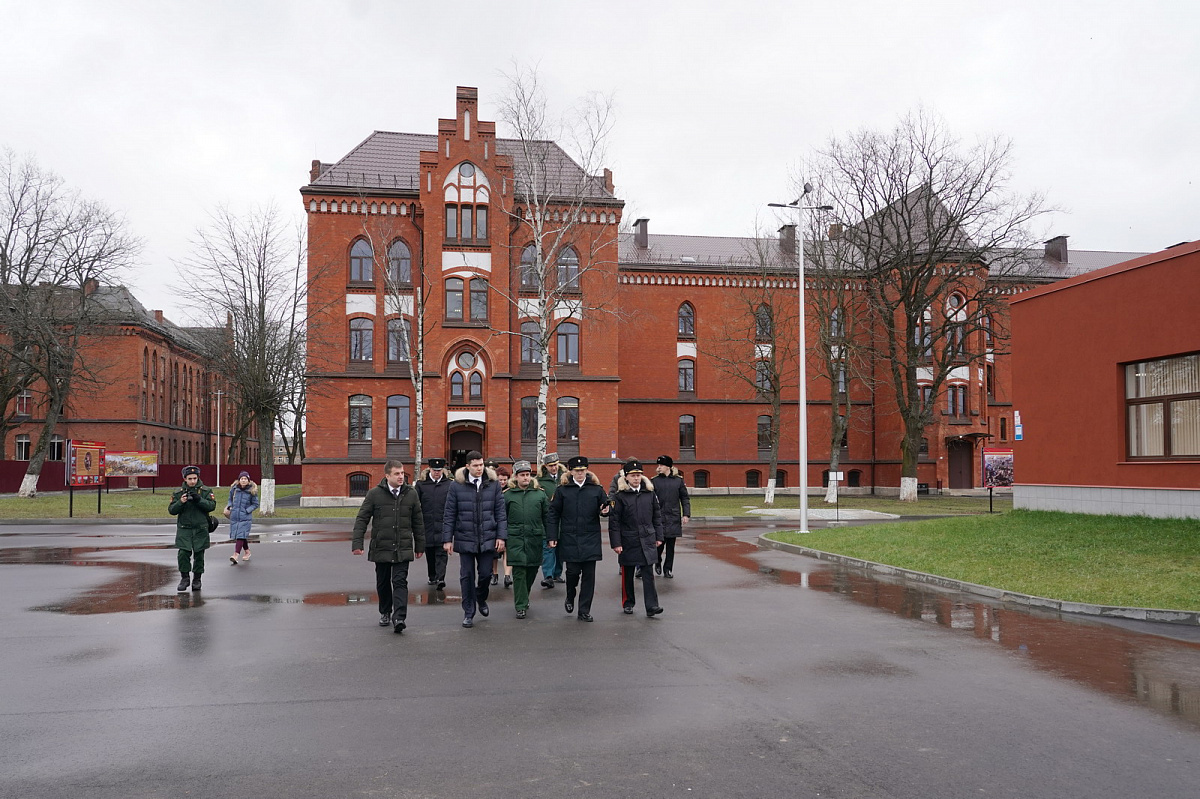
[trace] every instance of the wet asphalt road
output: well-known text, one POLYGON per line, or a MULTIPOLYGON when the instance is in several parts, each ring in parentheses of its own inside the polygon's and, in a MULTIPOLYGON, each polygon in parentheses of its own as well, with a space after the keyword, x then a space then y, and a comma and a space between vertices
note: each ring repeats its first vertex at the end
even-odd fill
POLYGON ((882 582, 823 563, 753 547, 758 530, 700 526, 680 544, 675 580, 658 582, 665 615, 651 621, 640 612, 622 616, 615 558, 600 564, 593 625, 563 613, 563 589, 536 590, 528 620, 514 619, 509 591, 493 588, 492 615, 464 631, 456 590, 441 598, 426 589, 423 560, 412 569, 409 629, 402 637, 377 626, 371 565, 349 553, 348 524, 261 527, 250 565, 230 566, 227 542, 211 549, 202 597, 177 596, 170 527, 0 527, 0 796, 7 797, 633 797, 1090 797, 1191 797, 1200 795, 1200 635, 1197 630, 1070 621, 1000 608, 962 597, 882 582))

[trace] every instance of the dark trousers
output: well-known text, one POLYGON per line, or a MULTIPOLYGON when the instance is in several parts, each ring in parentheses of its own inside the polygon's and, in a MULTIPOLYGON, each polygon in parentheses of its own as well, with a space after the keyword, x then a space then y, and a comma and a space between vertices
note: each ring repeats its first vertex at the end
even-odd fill
POLYGON ((557 547, 551 548, 549 544, 544 542, 543 544, 542 573, 544 578, 549 580, 561 577, 563 573, 563 563, 558 554, 559 552, 557 547))
POLYGON ((446 571, 448 562, 448 554, 439 544, 435 547, 431 548, 427 547, 425 555, 427 562, 428 580, 438 582, 445 582, 446 571))
POLYGON ((473 618, 478 604, 488 600, 491 576, 496 552, 493 550, 480 553, 460 553, 460 588, 465 618, 473 618))
POLYGON ((205 569, 204 562, 206 550, 189 550, 180 548, 178 551, 177 561, 179 570, 182 574, 193 573, 198 576, 202 574, 205 569), (194 567, 192 562, 194 559, 194 567))
POLYGON ((235 539, 235 554, 239 554, 243 551, 249 551, 249 547, 248 540, 243 538, 235 539))
POLYGON ((623 607, 631 608, 636 606, 635 595, 635 571, 640 570, 645 605, 647 609, 658 607, 658 598, 655 586, 653 569, 648 566, 621 565, 622 595, 623 607))
POLYGON ((583 562, 566 562, 566 576, 567 602, 573 602, 576 595, 576 586, 578 585, 579 602, 576 607, 577 613, 590 615, 590 610, 594 594, 595 581, 596 561, 587 561, 583 562))
POLYGON ((409 567, 409 561, 397 563, 375 563, 380 615, 390 614, 392 623, 396 624, 406 620, 408 600, 408 588, 407 584, 409 567))
POLYGON ((675 551, 676 537, 666 537, 662 544, 658 545, 657 550, 658 563, 667 572, 673 571, 673 564, 675 551))

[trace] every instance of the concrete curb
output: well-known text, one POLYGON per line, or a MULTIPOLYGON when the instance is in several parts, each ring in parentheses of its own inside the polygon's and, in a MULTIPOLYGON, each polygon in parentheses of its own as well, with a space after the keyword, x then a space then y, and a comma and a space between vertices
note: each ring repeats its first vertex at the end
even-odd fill
POLYGON ((1004 603, 1080 615, 1200 626, 1200 611, 1190 611, 1099 605, 1051 599, 1004 590, 836 554, 768 539, 765 534, 756 539, 760 549, 771 549, 810 557, 884 575, 895 576, 911 581, 976 595, 1004 603))

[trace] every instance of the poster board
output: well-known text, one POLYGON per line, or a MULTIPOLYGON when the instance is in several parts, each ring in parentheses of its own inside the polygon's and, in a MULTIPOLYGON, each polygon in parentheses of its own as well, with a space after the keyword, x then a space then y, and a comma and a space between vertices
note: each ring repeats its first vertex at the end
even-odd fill
POLYGON ((66 484, 73 487, 86 486, 102 486, 105 479, 105 458, 106 446, 104 442, 96 442, 69 440, 67 457, 66 484))
POLYGON ((158 451, 108 451, 105 455, 105 461, 106 477, 158 477, 158 451))
POLYGON ((1008 487, 1013 485, 1014 465, 1013 450, 1009 448, 1002 449, 985 447, 982 452, 983 464, 982 472, 984 486, 1008 487))

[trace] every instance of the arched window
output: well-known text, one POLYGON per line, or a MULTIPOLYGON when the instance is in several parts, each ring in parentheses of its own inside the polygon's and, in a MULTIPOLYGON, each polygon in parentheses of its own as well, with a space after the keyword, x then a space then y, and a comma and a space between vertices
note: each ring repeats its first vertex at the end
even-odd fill
POLYGON ((463 373, 457 371, 452 373, 450 383, 451 387, 450 398, 451 403, 464 403, 464 393, 465 378, 463 373))
POLYGON ((580 265, 578 253, 571 247, 566 247, 560 253, 557 260, 557 277, 558 285, 563 291, 576 292, 580 291, 580 265))
POLYGON ((521 364, 540 364, 542 359, 542 349, 540 345, 540 335, 538 322, 523 322, 520 327, 521 364))
POLYGON ((847 487, 856 488, 861 486, 861 478, 862 472, 859 470, 852 470, 847 473, 847 487))
POLYGON ((412 281, 412 273, 411 252, 409 248, 403 241, 397 240, 390 245, 388 253, 389 268, 388 273, 389 280, 396 285, 410 285, 412 281))
POLYGON ((579 326, 572 322, 564 322, 557 328, 557 363, 565 365, 578 365, 580 361, 580 347, 579 326))
POLYGON ((764 304, 758 306, 755 312, 755 330, 756 340, 760 342, 769 342, 773 341, 774 335, 772 310, 768 305, 764 304))
POLYGON ((387 441, 392 442, 410 440, 410 398, 403 395, 394 395, 387 398, 387 441))
POLYGON ((520 441, 525 442, 535 442, 537 437, 538 419, 537 397, 530 397, 521 398, 521 420, 520 441))
POLYGON ((757 417, 757 448, 761 450, 770 450, 772 442, 772 420, 770 415, 761 415, 757 417))
POLYGON ((445 284, 445 313, 447 320, 460 321, 464 319, 464 280, 460 278, 448 278, 445 284))
POLYGON ((577 442, 579 438, 579 400, 575 397, 560 397, 557 401, 557 423, 558 429, 557 434, 559 442, 577 442))
POLYGON ((695 312, 693 306, 689 303, 685 302, 679 307, 677 317, 677 333, 679 338, 686 339, 693 339, 695 336, 695 312))
POLYGON ((745 488, 759 488, 761 483, 761 473, 757 470, 747 470, 745 473, 745 488))
POLYGON ((464 162, 448 174, 443 186, 445 199, 445 238, 449 241, 462 244, 477 244, 488 241, 488 217, 489 183, 485 175, 472 163, 464 162))
POLYGON ((786 471, 781 469, 777 469, 776 474, 776 488, 786 488, 786 471))
POLYGON ((373 323, 370 319, 354 318, 349 321, 350 330, 349 345, 349 361, 354 362, 367 362, 372 360, 373 323))
POLYGON ((689 359, 681 359, 678 363, 678 390, 682 393, 695 393, 695 362, 689 359))
POLYGON ((468 379, 469 389, 469 401, 472 403, 481 403, 483 400, 482 394, 483 388, 483 382, 482 375, 478 372, 471 372, 468 379))
POLYGON ((682 451, 686 451, 694 455, 695 445, 695 417, 692 415, 681 415, 679 418, 679 446, 682 451))
POLYGON ((477 322, 486 322, 488 318, 488 284, 486 280, 481 278, 475 278, 470 281, 470 321, 477 322))
POLYGON ((350 282, 368 283, 373 281, 372 272, 373 251, 368 241, 364 239, 357 239, 352 246, 350 256, 350 282))
POLYGON ((20 461, 29 461, 31 452, 31 439, 29 434, 18 434, 15 438, 15 442, 14 459, 20 461))
POLYGON ((365 497, 370 490, 371 475, 364 473, 353 473, 348 476, 348 496, 353 497, 365 497))
POLYGON ((536 266, 536 250, 534 245, 529 245, 522 249, 519 266, 519 285, 521 290, 536 290, 539 284, 536 266))
POLYGON ((706 470, 698 470, 693 473, 694 487, 697 488, 709 488, 709 472, 706 470))
POLYGON ((411 361, 413 345, 412 336, 412 321, 405 319, 392 319, 387 321, 387 355, 388 361, 394 363, 411 361))
POLYGON ((352 395, 349 399, 349 420, 348 427, 350 441, 372 441, 372 404, 371 397, 367 395, 352 395))

